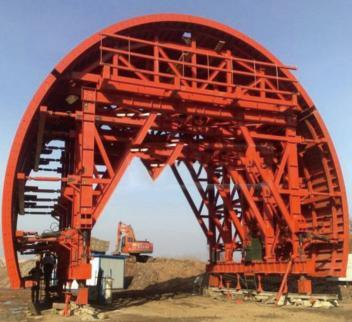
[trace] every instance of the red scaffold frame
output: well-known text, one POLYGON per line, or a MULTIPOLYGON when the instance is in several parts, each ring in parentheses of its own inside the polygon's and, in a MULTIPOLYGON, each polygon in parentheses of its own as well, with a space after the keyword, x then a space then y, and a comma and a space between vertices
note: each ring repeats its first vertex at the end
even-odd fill
POLYGON ((17 254, 37 254, 49 250, 58 256, 57 276, 59 289, 76 279, 82 290, 78 297, 80 303, 87 303, 85 281, 90 278, 90 233, 133 158, 140 158, 151 177, 156 180, 166 166, 170 166, 207 240, 209 247, 209 261, 207 265, 211 286, 221 286, 225 277, 233 274, 238 280, 241 275, 252 275, 260 281, 265 276, 280 275, 286 284, 288 276, 297 276, 305 289, 310 289, 310 277, 344 276, 347 264, 349 220, 344 183, 337 156, 327 130, 312 101, 291 72, 294 67, 286 66, 256 42, 235 30, 214 21, 186 15, 162 14, 135 18, 118 23, 87 39, 64 58, 47 77, 31 101, 18 128, 11 150, 4 184, 2 218, 4 250, 11 286, 17 288, 25 284, 20 273, 17 254), (17 221, 23 215, 48 215, 58 222, 58 229, 46 234, 17 230, 17 221), (193 182, 196 189, 190 189, 185 183, 185 175, 193 182))

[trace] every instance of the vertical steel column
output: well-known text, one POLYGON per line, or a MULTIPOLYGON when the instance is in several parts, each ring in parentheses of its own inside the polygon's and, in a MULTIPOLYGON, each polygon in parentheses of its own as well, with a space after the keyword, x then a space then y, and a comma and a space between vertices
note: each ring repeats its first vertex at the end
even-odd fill
MULTIPOLYGON (((224 258, 225 262, 231 262, 233 259, 234 243, 232 235, 232 229, 231 218, 230 213, 231 209, 228 209, 227 205, 225 205, 225 201, 224 200, 223 208, 223 212, 224 218, 223 223, 225 236, 224 243, 224 258)), ((226 167, 222 167, 222 174, 223 176, 221 185, 225 186, 227 192, 227 196, 230 202, 229 203, 232 207, 232 201, 230 187, 229 189, 230 183, 230 179, 228 175, 226 167)))
POLYGON ((211 167, 207 167, 207 186, 206 190, 207 194, 207 201, 208 217, 208 224, 209 230, 211 234, 208 239, 209 243, 209 257, 210 263, 216 263, 218 259, 217 257, 217 253, 216 230, 216 226, 215 224, 216 218, 215 191, 213 182, 212 177, 214 173, 214 169, 211 167))
POLYGON ((92 218, 93 196, 93 186, 92 181, 94 174, 94 155, 95 133, 95 90, 83 88, 82 93, 83 112, 82 115, 82 127, 81 131, 82 135, 81 156, 81 181, 80 192, 81 196, 80 201, 80 213, 75 224, 76 227, 82 230, 91 230, 93 222, 92 218))
POLYGON ((94 167, 95 123, 95 89, 83 88, 81 93, 82 105, 81 124, 78 124, 79 131, 76 149, 75 169, 78 182, 78 188, 75 192, 73 198, 73 215, 71 219, 72 235, 72 240, 70 252, 70 261, 69 280, 77 279, 80 289, 78 296, 81 303, 88 302, 87 293, 85 289, 85 280, 90 278, 91 274, 90 255, 90 235, 93 224, 93 185, 94 167))
MULTIPOLYGON (((296 131, 296 122, 295 117, 291 115, 289 120, 290 125, 286 129, 286 136, 288 137, 287 146, 288 151, 287 166, 288 183, 289 195, 289 203, 290 215, 292 216, 293 220, 297 226, 297 231, 305 227, 305 222, 303 217, 301 213, 301 202, 299 193, 300 187, 300 183, 298 163, 297 144, 295 140, 294 140, 297 134, 296 131)), ((302 256, 299 251, 299 242, 297 234, 292 234, 292 238, 293 258, 297 258, 298 256, 302 256)))

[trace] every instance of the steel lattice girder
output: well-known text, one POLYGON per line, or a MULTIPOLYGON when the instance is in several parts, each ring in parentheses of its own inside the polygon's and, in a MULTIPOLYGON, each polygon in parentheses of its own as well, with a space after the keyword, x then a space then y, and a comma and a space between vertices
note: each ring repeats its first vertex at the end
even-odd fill
POLYGON ((286 66, 260 45, 241 33, 216 22, 191 16, 163 14, 132 19, 114 25, 87 39, 64 58, 47 77, 28 106, 16 134, 10 154, 4 186, 2 219, 5 256, 12 288, 23 285, 18 266, 17 252, 36 253, 49 249, 59 254, 58 276, 61 283, 75 279, 82 281, 90 277, 89 252, 90 232, 115 188, 133 158, 140 158, 154 180, 158 177, 166 165, 170 165, 208 241, 210 258, 207 270, 211 273, 302 274, 311 277, 341 276, 345 274, 348 250, 348 214, 344 183, 334 146, 319 114, 310 98, 286 66), (47 235, 16 230, 18 215, 50 215, 58 221, 59 232, 47 235), (243 254, 254 239, 260 242, 262 254, 260 260, 248 260, 233 254, 243 254), (194 183, 198 196, 193 195, 184 183, 183 176, 188 172, 194 183))

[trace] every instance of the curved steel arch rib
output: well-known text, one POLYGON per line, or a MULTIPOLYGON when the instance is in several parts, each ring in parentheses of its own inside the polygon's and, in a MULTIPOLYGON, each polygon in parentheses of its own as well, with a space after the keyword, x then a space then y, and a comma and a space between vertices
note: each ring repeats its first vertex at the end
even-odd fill
POLYGON ((220 274, 283 274, 289 269, 292 274, 314 277, 344 276, 348 251, 348 213, 344 184, 336 153, 328 133, 312 101, 290 71, 292 67, 286 66, 265 49, 248 37, 228 27, 213 21, 186 15, 162 14, 131 19, 112 26, 90 37, 71 52, 55 67, 40 87, 28 107, 19 126, 11 150, 4 183, 2 221, 5 256, 12 287, 20 287, 24 283, 19 271, 17 253, 38 253, 49 249, 59 255, 58 275, 61 284, 76 279, 82 282, 90 276, 90 232, 117 184, 133 158, 140 158, 153 179, 157 179, 165 167, 170 165, 208 241, 210 258, 207 269, 214 277, 211 283, 218 284, 220 274), (46 235, 17 230, 18 218, 23 215, 51 215, 59 224, 59 231, 46 235), (193 195, 184 183, 183 176, 188 173, 195 185, 198 196, 193 195), (254 258, 249 255, 255 243, 258 247, 254 258))

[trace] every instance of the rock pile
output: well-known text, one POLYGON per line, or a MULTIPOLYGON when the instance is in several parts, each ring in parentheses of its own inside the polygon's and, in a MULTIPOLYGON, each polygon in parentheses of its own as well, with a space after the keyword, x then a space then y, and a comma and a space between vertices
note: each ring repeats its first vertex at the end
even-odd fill
MULTIPOLYGON (((105 313, 100 311, 100 310, 89 305, 79 306, 72 302, 70 305, 69 315, 72 316, 76 316, 81 319, 79 320, 86 321, 92 321, 108 319, 108 315, 105 313)), ((55 315, 64 315, 64 303, 53 303, 52 314, 55 315)))

